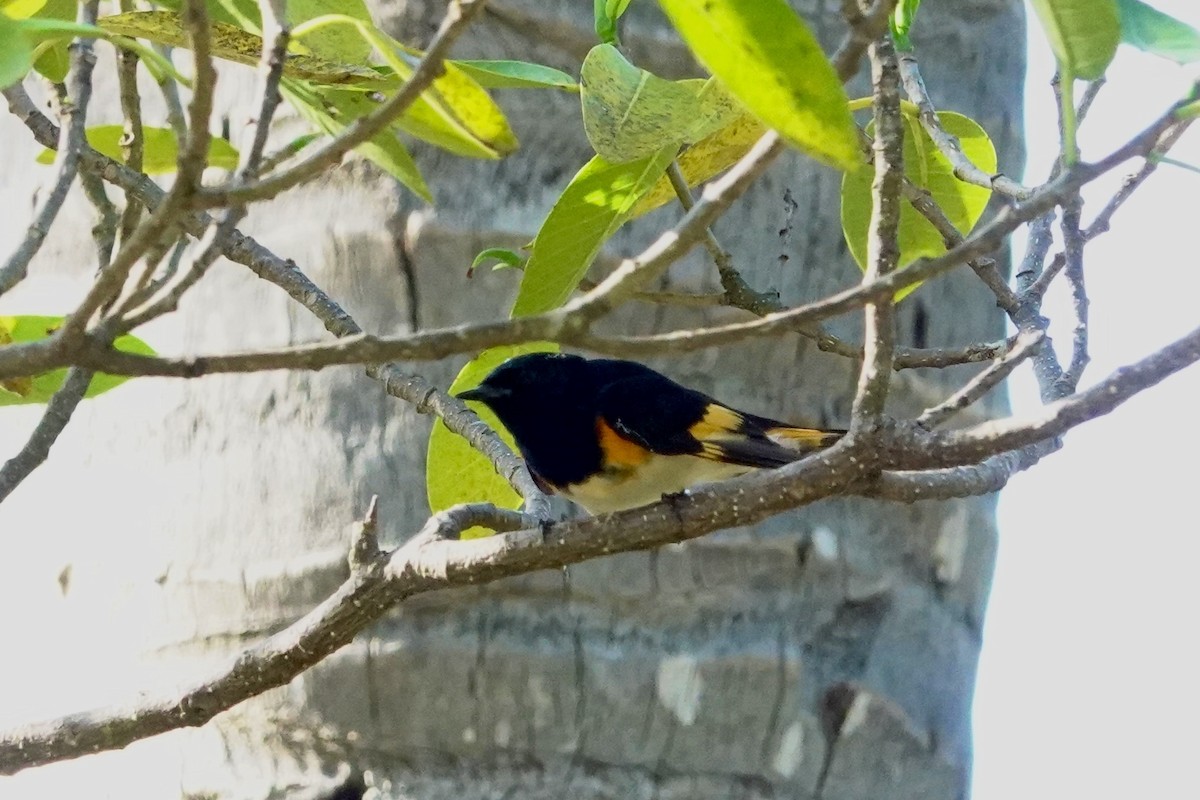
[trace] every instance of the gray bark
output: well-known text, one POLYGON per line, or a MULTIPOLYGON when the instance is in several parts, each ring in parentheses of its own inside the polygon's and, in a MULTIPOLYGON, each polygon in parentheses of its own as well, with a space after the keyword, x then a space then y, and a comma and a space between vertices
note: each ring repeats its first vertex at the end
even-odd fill
MULTIPOLYGON (((49 785, 79 774, 127 797, 214 793, 223 797, 310 796, 372 784, 387 798, 811 798, 823 780, 822 798, 958 798, 968 790, 970 763, 970 700, 996 537, 992 498, 907 506, 843 499, 655 552, 626 554, 463 592, 416 598, 317 669, 196 731, 171 734, 119 753, 23 773, 12 785, 49 785), (845 681, 862 688, 836 741, 827 741, 820 720, 830 689, 845 681)), ((0 721, 11 723, 187 676, 308 610, 345 577, 346 527, 378 493, 385 542, 393 545, 425 519, 424 450, 430 422, 390 397, 356 368, 320 372, 136 381, 82 406, 46 464, 0 507, 0 596, 12 651, 28 654, 0 686, 0 721), (54 691, 30 692, 31 681, 51 675, 54 691)), ((298 264, 370 330, 385 333, 503 315, 519 275, 511 270, 465 278, 465 267, 483 246, 528 241, 560 189, 589 155, 571 95, 507 92, 501 96, 523 145, 502 162, 470 162, 423 149, 418 157, 438 200, 436 211, 422 208, 367 166, 354 165, 253 211, 244 228, 298 264)), ((716 232, 754 286, 778 288, 786 304, 802 302, 857 280, 837 224, 839 176, 789 155, 720 222, 716 232), (789 223, 785 191, 798 205, 789 223)), ((942 106, 975 116, 997 143, 1003 172, 1018 175, 1024 18, 1017 0, 926 1, 917 38, 926 79, 942 106)), ((655 367, 729 402, 772 417, 845 424, 856 366, 792 336, 778 340, 660 359, 655 367)), ((143 332, 159 350, 215 350, 315 340, 321 326, 276 289, 223 261, 175 314, 143 332)), ((458 54, 524 58, 573 70, 592 39, 588 3, 506 0, 482 20, 458 54)), ((1004 325, 982 284, 964 270, 925 287, 898 308, 900 343, 933 346, 999 338, 1004 325)), ((0 314, 64 310, 90 275, 89 209, 75 196, 24 284, 0 302, 0 314)), ((651 3, 634 4, 623 34, 633 60, 665 76, 694 74, 651 3)), ((0 117, 7 209, 28 208, 35 147, 18 122, 0 117)), ((915 413, 967 371, 903 372, 890 412, 915 413)), ((408 42, 426 40, 442 3, 385 5, 379 18, 408 42)), ((637 306, 611 325, 648 332, 730 316, 637 306)), ((217 95, 236 132, 249 115, 248 71, 228 68, 217 95)), ((609 255, 635 253, 676 212, 667 210, 629 226, 610 244, 609 255)), ((715 270, 698 253, 672 270, 672 286, 711 290, 715 270)), ((3 409, 0 444, 13 451, 36 420, 37 409, 3 409)), ((803 7, 828 47, 842 35, 835 2, 803 7)), ((119 121, 111 87, 102 84, 89 124, 119 121)), ((13 241, 25 214, 0 218, 0 241, 13 241)), ((462 361, 419 369, 445 385, 462 361)), ((859 337, 857 317, 831 326, 839 336, 859 337)))

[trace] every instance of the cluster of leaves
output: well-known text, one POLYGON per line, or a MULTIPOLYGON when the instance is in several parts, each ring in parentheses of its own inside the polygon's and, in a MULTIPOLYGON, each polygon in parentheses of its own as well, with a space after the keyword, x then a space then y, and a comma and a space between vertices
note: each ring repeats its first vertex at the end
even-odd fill
MULTIPOLYGON (((572 295, 606 241, 626 222, 670 202, 676 194, 665 173, 674 162, 689 185, 699 185, 728 169, 770 128, 811 158, 843 172, 841 217, 849 251, 865 267, 872 182, 853 115, 869 102, 850 99, 808 25, 782 0, 658 0, 669 21, 712 77, 670 81, 631 63, 618 46, 619 21, 632 0, 594 0, 597 43, 581 64, 579 79, 542 65, 513 61, 448 61, 441 77, 392 125, 357 150, 427 202, 432 194, 402 137, 418 139, 465 158, 498 159, 514 151, 519 143, 489 89, 538 88, 579 93, 584 130, 596 154, 570 179, 525 253, 486 249, 473 266, 493 261, 523 270, 511 316, 539 314, 560 306, 572 295)), ((396 92, 411 75, 422 54, 378 29, 361 0, 291 0, 287 5, 292 34, 280 89, 288 102, 316 128, 287 148, 296 153, 317 136, 335 136, 396 92)), ((65 78, 67 43, 75 36, 100 38, 137 52, 156 80, 188 83, 167 58, 143 41, 166 47, 188 47, 178 0, 158 0, 156 9, 103 16, 94 27, 73 22, 74 0, 0 0, 0 88, 16 82, 33 68, 53 82, 65 78)), ((1200 59, 1200 34, 1137 0, 1031 0, 1060 62, 1065 110, 1073 107, 1070 88, 1074 79, 1100 78, 1121 41, 1184 63, 1200 59)), ((514 508, 521 500, 477 452, 438 422, 430 440, 427 469, 429 501, 435 511, 466 500, 484 499, 514 508)), ((961 181, 917 119, 916 109, 906 104, 905 172, 909 182, 932 197, 958 231, 967 234, 982 215, 990 190, 961 181)), ((209 0, 213 56, 240 64, 256 64, 263 52, 262 23, 255 0, 209 0)), ((905 207, 900 221, 901 266, 945 251, 944 239, 923 216, 905 207)), ((941 127, 958 138, 965 156, 986 173, 996 172, 996 153, 982 127, 960 114, 940 113, 941 127)), ((555 348, 549 342, 488 350, 465 366, 451 388, 471 387, 504 359, 523 352, 555 348)), ((144 127, 145 172, 170 172, 179 147, 170 129, 144 127)), ((920 0, 901 0, 891 20, 893 39, 908 50, 920 0)), ((122 128, 103 126, 87 131, 89 145, 119 160, 122 128)), ((9 319, 2 343, 57 324, 40 317, 9 319)), ((239 153, 224 139, 213 139, 209 164, 234 169, 239 153)), ((36 392, 3 387, 0 402, 43 402, 54 384, 43 383, 36 392)), ((481 408, 483 418, 500 431, 498 420, 481 408)), ((130 336, 118 345, 146 348, 130 336)), ((1070 114, 1063 135, 1075 140, 1070 114)))

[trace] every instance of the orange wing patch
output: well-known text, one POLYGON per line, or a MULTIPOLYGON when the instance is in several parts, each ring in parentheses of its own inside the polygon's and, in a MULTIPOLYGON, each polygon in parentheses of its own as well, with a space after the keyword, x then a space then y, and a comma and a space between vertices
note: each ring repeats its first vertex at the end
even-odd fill
POLYGON ((652 455, 648 449, 622 436, 601 418, 596 420, 596 430, 599 443, 606 467, 622 469, 631 469, 645 463, 652 455))
POLYGON ((745 421, 742 415, 733 410, 715 403, 710 403, 707 407, 704 417, 698 422, 689 427, 688 432, 696 439, 703 443, 709 440, 736 437, 743 426, 745 421))

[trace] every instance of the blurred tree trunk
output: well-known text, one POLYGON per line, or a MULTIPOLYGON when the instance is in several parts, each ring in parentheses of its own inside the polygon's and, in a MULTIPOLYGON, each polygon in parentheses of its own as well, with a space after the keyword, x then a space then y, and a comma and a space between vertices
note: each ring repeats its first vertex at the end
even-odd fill
MULTIPOLYGON (((124 751, 23 773, 9 784, 32 789, 75 778, 123 796, 314 796, 346 780, 343 797, 357 797, 365 778, 388 798, 741 798, 813 796, 823 780, 822 798, 959 798, 968 788, 971 755, 969 710, 996 535, 992 498, 906 506, 841 500, 654 552, 623 555, 462 592, 416 598, 315 670, 197 731, 171 734, 124 751), (820 718, 844 681, 862 688, 831 748, 820 718)), ((345 577, 346 527, 378 493, 386 542, 395 544, 425 519, 424 447, 430 423, 352 367, 324 372, 138 381, 83 405, 45 466, 0 507, 0 586, 16 673, 0 686, 0 723, 67 710, 190 674, 307 611, 345 577)), ((515 270, 465 277, 466 265, 482 247, 528 241, 556 195, 590 153, 570 94, 502 92, 523 148, 504 162, 470 162, 430 151, 417 156, 439 202, 426 210, 361 163, 254 210, 244 228, 298 264, 370 330, 386 332, 501 316, 519 278, 515 270)), ((838 174, 788 155, 726 216, 715 231, 752 284, 799 304, 857 279, 838 224, 838 174)), ((1017 176, 1025 25, 1019 0, 926 1, 916 39, 927 81, 942 106, 975 116, 997 142, 1002 170, 1017 176)), ((748 409, 777 417, 846 423, 856 366, 792 337, 660 359, 657 368, 748 409)), ((175 314, 144 331, 160 350, 216 350, 313 340, 321 327, 280 292, 236 265, 221 263, 175 314)), ((573 72, 592 41, 590 3, 497 0, 457 53, 541 61, 573 72)), ((917 292, 899 311, 900 341, 925 347, 998 338, 1004 323, 981 284, 962 270, 917 292)), ((24 285, 2 300, 0 313, 65 310, 88 278, 90 209, 75 196, 24 285)), ((696 73, 651 3, 643 2, 628 15, 622 36, 633 61, 665 76, 696 73)), ((5 207, 28 208, 34 148, 21 125, 4 116, 0 136, 9 159, 5 207)), ((426 41, 445 5, 397 0, 379 7, 379 19, 408 42, 426 41)), ((965 373, 951 370, 900 373, 893 413, 916 411, 965 373)), ((697 324, 699 312, 638 305, 611 324, 638 332, 697 324)), ((247 122, 248 70, 223 68, 220 97, 235 135, 247 122)), ((634 253, 678 212, 668 209, 632 225, 611 242, 610 255, 634 253)), ((671 272, 673 286, 715 287, 715 269, 698 252, 671 272)), ((800 3, 829 49, 843 33, 835 3, 800 3)), ((38 409, 3 410, 0 443, 11 453, 36 421, 38 409)), ((110 72, 102 60, 103 90, 92 106, 91 124, 119 121, 110 72)), ((0 239, 11 241, 25 215, 0 219, 0 239)), ((415 368, 446 384, 456 364, 415 368)), ((838 320, 833 332, 858 339, 857 317, 838 320)), ((868 93, 860 76, 850 94, 868 93)))

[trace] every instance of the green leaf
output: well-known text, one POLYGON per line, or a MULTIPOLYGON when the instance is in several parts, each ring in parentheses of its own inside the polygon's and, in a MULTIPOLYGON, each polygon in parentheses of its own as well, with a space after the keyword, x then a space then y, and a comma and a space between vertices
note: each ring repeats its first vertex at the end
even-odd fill
POLYGON ((861 166, 856 129, 847 107, 848 100, 835 72, 809 28, 783 0, 660 0, 660 4, 693 53, 749 111, 784 137, 791 144, 829 165, 848 170, 861 166))
MULTIPOLYGON (((33 33, 26 26, 26 37, 33 48, 34 69, 49 80, 56 83, 64 82, 69 70, 69 37, 51 33, 33 33)), ((14 0, 3 7, 3 11, 11 16, 26 16, 36 19, 74 22, 78 5, 76 0, 14 0), (29 13, 17 14, 12 10, 20 8, 29 13)))
POLYGON ((1121 36, 1121 26, 1115 0, 1031 0, 1064 76, 1092 80, 1101 77, 1114 55, 1121 36))
POLYGON ((632 0, 594 0, 594 14, 595 30, 601 42, 609 44, 618 44, 617 22, 632 0))
POLYGON ((523 269, 528 257, 506 248, 487 248, 479 253, 472 262, 468 270, 468 277, 471 277, 477 268, 491 261, 499 262, 494 266, 493 271, 504 268, 510 268, 523 269))
POLYGON ((672 143, 651 156, 622 164, 612 164, 597 155, 577 173, 555 203, 535 238, 512 312, 514 317, 541 313, 562 305, 576 288, 607 239, 626 221, 637 202, 663 174, 677 151, 672 143))
MULTIPOLYGON (((523 502, 504 477, 498 475, 490 462, 463 438, 451 432, 440 419, 435 422, 428 445, 426 467, 428 502, 433 513, 463 502, 490 502, 500 507, 517 509, 523 502)), ((465 365, 453 382, 449 390, 453 393, 477 386, 492 370, 510 358, 530 352, 557 352, 558 346, 548 343, 528 343, 516 346, 493 348, 485 351, 465 365)), ((492 412, 482 404, 472 402, 472 408, 511 448, 516 449, 514 440, 492 412)), ((469 530, 463 537, 472 538, 489 533, 483 528, 477 527, 469 530)))
POLYGON ((1192 27, 1137 0, 1117 0, 1120 19, 1122 41, 1146 52, 1183 64, 1187 64, 1200 60, 1200 33, 1192 27))
MULTIPOLYGON (((980 218, 990 197, 990 190, 958 180, 949 161, 938 150, 914 116, 905 113, 904 165, 906 177, 919 187, 928 191, 957 230, 966 236, 980 218)), ((843 231, 850 251, 862 269, 867 264, 867 236, 871 213, 871 185, 874 177, 872 170, 864 169, 844 174, 842 185, 841 212, 843 231)), ((898 235, 900 250, 899 269, 924 256, 936 257, 946 251, 944 240, 934 227, 908 203, 904 202, 901 207, 898 235)), ((953 112, 939 112, 938 116, 944 128, 959 139, 964 154, 981 169, 989 173, 996 172, 997 162, 994 147, 984 130, 971 119, 953 112)), ((897 300, 912 291, 916 286, 898 292, 897 300)))
MULTIPOLYGON (((334 136, 355 120, 373 110, 375 106, 360 92, 316 88, 301 82, 284 79, 281 83, 281 91, 291 105, 325 133, 334 136)), ((392 131, 386 130, 355 148, 356 152, 371 161, 427 202, 433 202, 431 193, 417 166, 405 146, 392 131)))
MULTIPOLYGON (((299 43, 312 54, 341 63, 365 64, 371 55, 372 45, 355 30, 342 26, 329 26, 313 32, 301 38, 299 43)), ((310 20, 332 14, 347 16, 373 26, 372 18, 363 0, 287 0, 287 19, 293 27, 310 20)))
MULTIPOLYGON (((143 127, 144 144, 143 171, 147 174, 161 174, 174 172, 177 166, 178 144, 173 130, 167 128, 143 127)), ((122 125, 105 125, 86 129, 87 143, 96 151, 123 163, 123 156, 120 145, 123 129, 122 125)), ((208 157, 209 166, 231 171, 237 168, 238 152, 227 140, 213 136, 210 141, 208 157)), ((36 159, 38 164, 51 164, 55 159, 55 150, 43 149, 36 159)))
POLYGON ((910 35, 921 0, 899 0, 889 21, 891 32, 898 50, 909 51, 913 50, 910 35))
MULTIPOLYGON (((168 11, 139 11, 103 17, 98 20, 98 25, 106 31, 124 36, 142 38, 176 47, 187 48, 188 44, 178 13, 168 11)), ((376 71, 359 64, 337 62, 311 55, 290 53, 284 66, 284 75, 325 84, 348 85, 378 82, 380 77, 376 71)), ((212 21, 212 54, 219 58, 246 65, 256 65, 260 59, 263 46, 261 37, 235 26, 219 21, 212 21)))
POLYGON ((483 88, 557 88, 578 93, 579 88, 575 80, 566 73, 550 67, 527 62, 511 60, 456 60, 449 63, 455 66, 471 77, 483 88))
POLYGON ((21 25, 0 11, 0 89, 6 88, 20 81, 32 67, 33 52, 21 29, 21 25))
MULTIPOLYGON (((29 377, 0 379, 0 405, 34 404, 47 402, 62 385, 68 370, 64 368, 29 377)), ((0 316, 0 345, 36 341, 44 339, 60 328, 64 320, 62 316, 0 316)), ((99 373, 94 376, 84 396, 90 398, 109 390, 128 380, 128 376, 115 376, 99 373)), ((114 348, 127 352, 145 355, 155 355, 154 350, 142 340, 131 335, 126 335, 116 338, 114 348)))
POLYGON ((581 67, 580 92, 585 133, 598 155, 612 163, 620 163, 642 158, 655 152, 671 141, 682 143, 700 114, 700 105, 695 92, 687 86, 660 78, 631 64, 612 45, 604 44, 592 48, 581 67))

